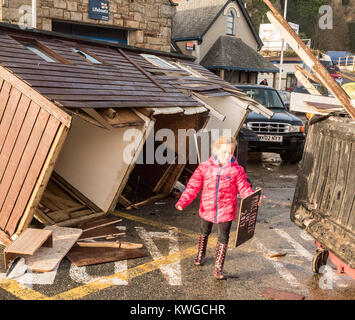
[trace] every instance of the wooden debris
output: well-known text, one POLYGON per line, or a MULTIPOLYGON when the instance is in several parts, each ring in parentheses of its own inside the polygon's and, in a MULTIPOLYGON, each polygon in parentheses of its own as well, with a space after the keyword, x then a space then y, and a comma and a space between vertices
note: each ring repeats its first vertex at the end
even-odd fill
POLYGON ((119 240, 114 242, 102 241, 89 242, 81 241, 77 241, 77 245, 81 246, 82 247, 94 247, 103 248, 101 247, 114 248, 133 249, 139 249, 143 247, 143 244, 127 242, 124 242, 119 240))
POLYGON ((103 239, 108 240, 115 239, 119 236, 121 235, 125 235, 127 233, 123 232, 120 232, 116 233, 102 235, 89 237, 85 237, 78 239, 81 240, 88 240, 103 239))
POLYGON ((83 232, 85 232, 99 228, 106 226, 108 226, 122 221, 122 219, 121 218, 116 218, 114 217, 110 218, 105 218, 90 222, 86 224, 78 226, 83 229, 83 232))
MULTIPOLYGON (((86 206, 84 205, 80 205, 74 207, 56 211, 48 213, 47 216, 51 218, 57 222, 60 221, 68 219, 71 217, 70 213, 86 208, 86 206)), ((92 212, 91 210, 88 212, 92 212)))
POLYGON ((74 218, 60 222, 55 224, 57 226, 64 227, 75 226, 81 223, 87 222, 88 221, 94 218, 96 218, 104 216, 106 214, 103 212, 98 212, 88 215, 82 217, 74 218))
POLYGON ((45 225, 51 225, 55 224, 55 221, 53 220, 47 215, 37 208, 35 212, 34 217, 35 218, 40 222, 45 225))
POLYGON ((274 258, 283 257, 287 255, 287 253, 279 252, 280 253, 275 253, 271 255, 270 254, 270 258, 274 258))
POLYGON ((127 249, 119 248, 121 249, 113 248, 99 248, 101 249, 96 248, 82 247, 75 245, 69 252, 66 256, 76 267, 78 267, 96 264, 131 259, 138 258, 148 256, 145 252, 140 249, 127 249))
POLYGON ((108 236, 118 236, 123 234, 125 233, 119 230, 114 226, 112 225, 107 225, 109 226, 105 226, 94 229, 88 231, 84 231, 79 239, 80 240, 85 240, 93 238, 102 238, 108 236))
POLYGON ((59 227, 57 226, 47 226, 42 230, 52 231, 53 243, 53 248, 46 248, 42 247, 37 250, 32 256, 26 258, 26 264, 32 271, 45 272, 54 270, 69 251, 81 235, 83 230, 79 229, 59 227))
POLYGON ((354 120, 355 118, 355 107, 351 103, 351 99, 344 90, 332 77, 327 70, 313 54, 311 50, 305 44, 273 5, 270 0, 263 0, 265 4, 272 10, 266 13, 269 20, 276 28, 288 44, 299 56, 310 69, 315 72, 317 78, 321 81, 324 86, 328 88, 339 101, 354 120))
POLYGON ((145 200, 138 203, 133 204, 129 207, 125 208, 128 210, 135 209, 137 209, 145 205, 167 197, 169 195, 162 193, 149 198, 145 200))
POLYGON ((4 249, 4 259, 5 269, 7 269, 8 263, 10 259, 14 259, 16 256, 23 255, 33 255, 41 246, 46 247, 52 247, 53 240, 52 236, 53 232, 52 230, 44 230, 38 229, 28 228, 23 232, 22 232, 18 238, 12 242, 9 246, 4 249))

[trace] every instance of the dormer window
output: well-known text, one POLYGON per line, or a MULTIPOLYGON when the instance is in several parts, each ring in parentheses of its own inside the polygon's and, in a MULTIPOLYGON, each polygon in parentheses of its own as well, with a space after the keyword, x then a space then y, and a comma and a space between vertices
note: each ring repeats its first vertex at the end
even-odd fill
POLYGON ((29 43, 24 43, 24 44, 26 47, 28 49, 39 56, 40 57, 44 60, 48 62, 59 62, 57 61, 46 53, 34 45, 29 43))
POLYGON ((234 35, 234 28, 235 20, 235 16, 231 10, 228 14, 227 19, 227 35, 234 35))
POLYGON ((44 61, 52 63, 57 63, 70 64, 70 62, 40 42, 35 39, 22 37, 13 36, 14 40, 18 41, 20 43, 29 50, 44 60, 44 61))
POLYGON ((95 64, 102 64, 102 62, 97 59, 97 58, 90 54, 85 50, 84 49, 72 48, 72 51, 80 55, 89 62, 95 64))
POLYGON ((154 55, 145 54, 141 54, 141 56, 147 60, 147 61, 156 66, 161 68, 168 69, 179 70, 179 68, 158 57, 154 55))

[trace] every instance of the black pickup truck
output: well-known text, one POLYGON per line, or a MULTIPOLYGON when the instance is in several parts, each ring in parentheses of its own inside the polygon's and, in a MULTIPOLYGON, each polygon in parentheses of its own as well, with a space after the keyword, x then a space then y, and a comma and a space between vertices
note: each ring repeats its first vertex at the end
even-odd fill
POLYGON ((277 91, 271 87, 260 85, 234 85, 237 89, 241 90, 260 103, 274 112, 273 118, 269 119, 264 116, 254 112, 250 112, 240 132, 239 139, 248 141, 248 150, 252 152, 270 152, 279 154, 283 162, 298 163, 302 158, 305 141, 304 125, 303 121, 288 111, 277 91))

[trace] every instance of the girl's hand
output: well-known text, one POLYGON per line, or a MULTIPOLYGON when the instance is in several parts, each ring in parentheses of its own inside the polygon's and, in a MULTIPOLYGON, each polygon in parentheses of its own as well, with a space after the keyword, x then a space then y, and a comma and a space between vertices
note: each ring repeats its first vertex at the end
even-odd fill
POLYGON ((175 206, 177 210, 182 211, 183 211, 183 209, 180 205, 176 205, 178 206, 175 206))
POLYGON ((261 206, 262 202, 263 199, 268 197, 265 197, 267 196, 261 195, 258 203, 258 206, 261 206))

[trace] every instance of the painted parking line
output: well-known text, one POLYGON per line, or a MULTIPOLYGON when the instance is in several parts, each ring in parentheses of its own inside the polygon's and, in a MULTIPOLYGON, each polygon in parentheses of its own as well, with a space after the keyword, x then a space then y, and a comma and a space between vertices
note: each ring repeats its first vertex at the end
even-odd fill
POLYGON ((271 253, 258 239, 254 238, 254 241, 258 249, 264 252, 264 258, 271 262, 273 266, 280 275, 288 285, 295 289, 294 290, 303 295, 308 296, 309 292, 295 277, 291 274, 283 264, 282 262, 277 261, 272 258, 270 258, 271 253))
MULTIPOLYGON (((153 259, 156 260, 162 258, 163 256, 153 240, 155 238, 169 240, 169 253, 172 254, 179 252, 178 239, 176 235, 176 228, 172 228, 167 232, 148 232, 142 227, 135 227, 136 230, 140 238, 144 241, 145 245, 153 259)), ((160 270, 163 274, 169 285, 182 285, 182 278, 180 260, 176 262, 168 265, 161 266, 160 270)))

